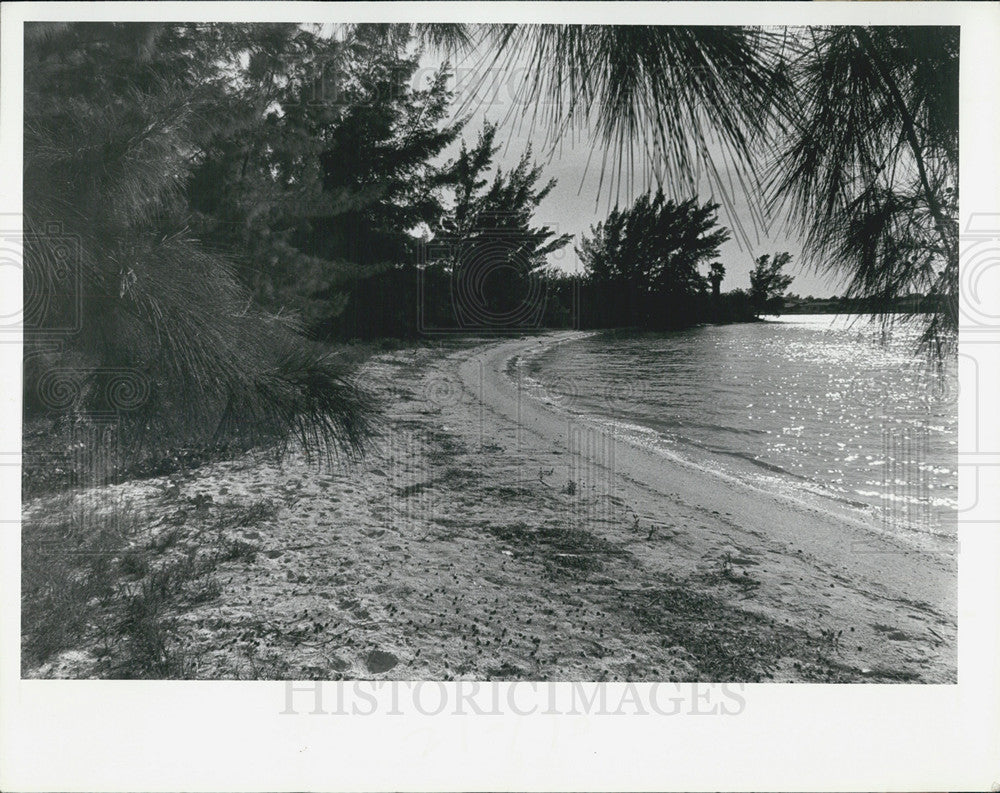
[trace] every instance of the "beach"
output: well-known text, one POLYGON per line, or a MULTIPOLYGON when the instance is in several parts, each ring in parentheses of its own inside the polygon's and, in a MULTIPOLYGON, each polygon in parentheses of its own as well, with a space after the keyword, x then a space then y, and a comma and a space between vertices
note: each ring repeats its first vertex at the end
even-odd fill
MULTIPOLYGON (((666 457, 607 426, 582 421, 552 400, 540 399, 523 377, 523 362, 542 349, 580 337, 579 331, 563 331, 515 338, 471 339, 381 353, 362 366, 358 377, 383 405, 384 427, 365 460, 321 465, 296 452, 279 461, 259 453, 173 475, 119 484, 77 494, 39 497, 24 504, 24 542, 57 510, 72 508, 74 500, 96 515, 126 511, 135 529, 127 545, 160 558, 212 559, 202 570, 213 583, 205 598, 178 596, 162 615, 167 645, 184 658, 175 676, 211 679, 585 680, 586 681, 956 682, 956 560, 872 531, 831 502, 795 500, 666 457)), ((26 677, 108 676, 97 625, 74 646, 22 671, 26 677)))

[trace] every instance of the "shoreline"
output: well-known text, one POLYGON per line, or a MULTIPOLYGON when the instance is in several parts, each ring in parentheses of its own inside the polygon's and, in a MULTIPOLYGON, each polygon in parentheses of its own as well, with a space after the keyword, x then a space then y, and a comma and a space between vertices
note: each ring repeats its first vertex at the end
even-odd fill
MULTIPOLYGON (((630 489, 655 522, 665 499, 676 507, 668 521, 686 513, 692 527, 700 520, 722 522, 721 539, 745 548, 766 546, 781 595, 772 594, 767 610, 774 609, 776 617, 792 610, 786 599, 791 592, 795 612, 814 606, 819 614, 828 609, 831 620, 849 625, 855 647, 876 646, 882 633, 899 635, 905 631, 883 631, 864 624, 863 613, 874 617, 883 609, 875 603, 884 600, 925 613, 910 613, 909 629, 929 628, 936 633, 949 629, 946 615, 957 613, 957 574, 945 556, 914 547, 898 537, 874 532, 851 512, 821 496, 799 504, 778 494, 764 492, 741 481, 670 458, 614 437, 615 490, 630 489), (829 579, 831 592, 813 598, 815 577, 804 587, 795 585, 795 569, 801 565, 790 563, 792 553, 810 560, 814 571, 829 579), (946 618, 940 625, 928 625, 924 617, 929 616, 946 618), (802 524, 809 524, 810 531, 801 531, 802 524)), ((504 371, 503 361, 520 354, 525 342, 509 342, 484 352, 482 370, 495 376, 488 378, 483 400, 504 411, 509 421, 530 427, 546 440, 558 442, 561 428, 582 421, 578 415, 560 415, 557 409, 529 400, 517 399, 516 386, 495 375, 504 371), (516 418, 510 411, 511 404, 519 406, 516 418)), ((469 386, 471 361, 459 366, 469 386)), ((876 621, 880 626, 893 619, 890 612, 876 621)), ((713 549, 710 541, 701 540, 707 554, 713 549)), ((947 675, 947 663, 936 670, 947 675)), ((698 534, 688 531, 689 540, 698 534)), ((719 534, 718 525, 709 528, 719 534)))
POLYGON ((925 552, 933 556, 954 557, 958 537, 953 533, 926 532, 912 526, 903 526, 890 531, 878 524, 878 504, 859 500, 848 495, 823 489, 822 484, 780 466, 739 453, 708 449, 689 440, 666 442, 659 430, 616 418, 611 414, 564 407, 561 394, 551 395, 544 386, 528 373, 536 359, 562 343, 584 339, 603 331, 586 331, 523 354, 515 352, 509 357, 503 369, 508 378, 516 380, 529 398, 541 401, 570 421, 594 427, 630 446, 639 446, 651 452, 655 459, 662 458, 691 472, 717 478, 723 486, 775 499, 789 506, 826 513, 832 518, 847 522, 890 543, 901 543, 905 548, 925 552), (774 482, 752 476, 761 472, 778 476, 774 482))
MULTIPOLYGON (((358 466, 317 469, 295 454, 279 464, 255 454, 180 474, 117 485, 82 497, 93 503, 126 503, 144 519, 128 547, 139 552, 177 534, 167 553, 203 555, 215 543, 242 543, 254 552, 220 554, 210 573, 219 591, 201 604, 180 598, 164 610, 167 640, 190 657, 175 676, 211 679, 243 677, 339 679, 520 680, 955 682, 956 582, 953 564, 817 511, 734 485, 625 441, 528 396, 505 374, 510 361, 539 347, 581 336, 570 331, 500 340, 468 340, 459 347, 418 348, 377 355, 360 372, 385 405, 388 424, 370 458, 358 466), (265 504, 249 519, 228 519, 234 510, 265 504)), ((94 635, 87 634, 66 651, 24 670, 25 676, 108 677, 94 635)), ((57 508, 67 509, 66 497, 43 497, 25 504, 25 538, 57 508)))

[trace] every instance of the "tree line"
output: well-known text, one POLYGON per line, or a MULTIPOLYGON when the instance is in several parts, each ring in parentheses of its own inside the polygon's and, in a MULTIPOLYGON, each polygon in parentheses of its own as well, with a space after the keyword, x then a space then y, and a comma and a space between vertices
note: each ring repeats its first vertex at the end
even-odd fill
POLYGON ((660 182, 690 195, 706 177, 715 196, 724 204, 734 231, 749 246, 753 230, 775 221, 804 237, 804 262, 846 281, 847 297, 863 299, 889 323, 900 295, 924 294, 923 343, 934 355, 955 350, 958 322, 958 119, 959 27, 932 26, 812 26, 799 28, 545 25, 505 24, 485 27, 482 36, 498 53, 499 79, 517 85, 516 101, 535 107, 543 103, 552 139, 579 122, 592 125, 609 151, 645 162, 660 182), (749 202, 747 224, 735 210, 734 184, 749 202), (573 96, 567 100, 564 86, 573 85, 573 96))
MULTIPOLYGON (((415 335, 422 326, 454 327, 455 268, 486 270, 485 312, 500 316, 518 301, 519 269, 534 269, 569 239, 533 222, 532 213, 552 188, 528 152, 509 171, 496 167, 495 127, 488 124, 444 163, 439 155, 462 135, 468 119, 451 121, 447 66, 421 87, 415 79, 424 42, 409 25, 360 25, 335 38, 294 24, 187 24, 41 23, 26 26, 24 147, 25 335, 25 417, 52 417, 70 427, 82 417, 110 417, 119 431, 117 441, 138 452, 218 444, 249 446, 296 437, 315 452, 359 451, 369 434, 373 411, 328 340, 415 335), (467 255, 471 248, 491 251, 485 263, 467 255)), ((479 296, 483 273, 465 276, 479 296)))
POLYGON ((343 25, 336 34, 289 24, 32 23, 25 27, 24 141, 25 413, 71 424, 81 416, 112 416, 127 446, 147 450, 215 444, 256 445, 295 436, 315 450, 359 450, 369 435, 374 412, 328 341, 449 331, 555 326, 675 328, 701 321, 743 320, 780 307, 789 258, 782 253, 756 262, 750 290, 723 293, 719 245, 745 229, 717 223, 730 202, 708 150, 684 145, 714 131, 727 144, 734 172, 783 209, 806 237, 808 255, 848 274, 848 295, 888 307, 899 294, 920 291, 933 308, 926 338, 949 338, 957 318, 957 35, 949 28, 819 28, 785 34, 740 28, 408 25, 343 25), (461 49, 477 37, 508 59, 517 52, 541 59, 523 86, 531 102, 553 97, 553 74, 576 74, 577 97, 551 105, 554 131, 591 109, 609 147, 644 141, 652 169, 688 200, 648 193, 595 226, 577 245, 585 273, 572 277, 547 268, 548 256, 571 242, 533 217, 553 186, 528 151, 509 171, 498 168, 495 126, 470 131, 467 118, 452 119, 447 65, 417 85, 420 57, 427 47, 461 49), (754 171, 758 141, 776 140, 770 180, 754 171), (695 166, 704 166, 720 203, 696 199, 695 166), (651 109, 661 123, 642 122, 651 109))

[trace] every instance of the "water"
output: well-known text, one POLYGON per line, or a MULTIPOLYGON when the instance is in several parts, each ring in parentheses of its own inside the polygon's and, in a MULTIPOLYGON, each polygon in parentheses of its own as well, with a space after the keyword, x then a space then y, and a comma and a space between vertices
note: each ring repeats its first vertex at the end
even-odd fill
POLYGON ((624 434, 653 440, 654 447, 757 486, 794 497, 806 494, 833 499, 865 516, 873 527, 916 539, 954 538, 957 500, 957 368, 954 360, 946 361, 942 370, 934 371, 915 349, 919 328, 914 325, 897 326, 882 343, 880 327, 868 318, 797 314, 765 323, 703 327, 670 334, 595 335, 550 347, 525 363, 530 380, 538 381, 548 398, 570 411, 615 424, 624 434))

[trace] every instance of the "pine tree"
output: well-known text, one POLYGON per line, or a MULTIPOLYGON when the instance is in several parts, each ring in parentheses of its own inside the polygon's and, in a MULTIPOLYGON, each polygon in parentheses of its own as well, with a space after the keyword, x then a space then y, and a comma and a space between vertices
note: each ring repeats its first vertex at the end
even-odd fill
POLYGON ((251 107, 260 121, 251 134, 239 124, 213 138, 192 174, 190 192, 197 205, 203 234, 218 247, 239 252, 245 262, 243 277, 257 299, 273 310, 296 315, 313 331, 330 332, 360 281, 412 260, 415 248, 414 229, 436 221, 443 211, 440 201, 441 175, 431 161, 457 136, 462 124, 445 121, 450 95, 446 68, 433 75, 426 88, 415 85, 420 52, 412 53, 410 26, 363 25, 344 28, 338 38, 299 28, 255 39, 256 47, 238 91, 225 98, 237 109, 251 107))
POLYGON ((210 142, 228 128, 258 129, 262 119, 219 112, 220 100, 240 80, 226 69, 249 52, 244 45, 266 32, 285 39, 295 34, 288 28, 100 23, 26 26, 24 202, 26 292, 41 306, 27 329, 25 348, 26 411, 66 419, 113 415, 124 447, 137 454, 161 453, 181 445, 282 443, 292 434, 316 451, 357 450, 364 444, 370 421, 365 401, 327 351, 309 343, 284 321, 259 310, 238 278, 231 259, 201 244, 192 233, 188 181, 210 142), (56 328, 71 328, 54 351, 50 343, 56 328), (50 287, 60 281, 74 286, 60 295, 50 287), (74 255, 67 261, 64 240, 72 239, 74 255), (125 376, 128 398, 115 386, 125 376))
MULTIPOLYGON (((704 175, 725 205, 732 226, 744 243, 751 244, 733 200, 734 183, 749 199, 749 218, 760 228, 768 217, 786 220, 806 237, 806 259, 847 279, 848 293, 891 320, 899 297, 915 292, 924 293, 924 341, 937 351, 958 341, 958 118, 959 28, 928 26, 823 27, 773 29, 726 27, 531 25, 506 24, 483 27, 480 39, 498 52, 489 79, 512 82, 519 102, 536 107, 554 142, 579 123, 594 123, 603 143, 622 162, 641 156, 660 182, 693 192, 704 175)), ((457 47, 472 38, 469 28, 441 31, 457 47)))
POLYGON ((555 179, 542 183, 542 168, 533 162, 530 146, 510 171, 498 168, 491 181, 487 176, 499 147, 494 144, 496 126, 487 123, 471 150, 463 144, 459 157, 447 170, 449 180, 454 180, 453 205, 442 220, 434 241, 441 258, 436 264, 445 268, 451 279, 450 310, 458 326, 491 329, 540 324, 544 314, 546 298, 542 273, 549 255, 565 247, 573 238, 568 234, 559 235, 551 226, 533 226, 533 214, 555 186, 555 179))
POLYGON ((936 349, 955 344, 958 325, 958 104, 959 38, 957 27, 851 27, 813 28, 790 43, 786 70, 795 87, 785 118, 787 131, 774 172, 771 191, 774 202, 789 207, 791 220, 805 235, 807 256, 814 265, 848 277, 847 297, 865 299, 866 306, 891 320, 900 297, 916 292, 927 294, 923 341, 936 349))
POLYGON ((750 294, 751 303, 757 316, 766 313, 778 313, 784 304, 784 294, 792 282, 793 277, 784 273, 784 268, 791 262, 791 254, 787 252, 780 252, 773 255, 765 254, 758 257, 750 274, 751 289, 750 294))
POLYGON ((709 281, 700 271, 700 266, 717 257, 720 247, 729 237, 729 230, 717 225, 718 205, 711 202, 699 204, 694 198, 677 203, 658 192, 641 196, 626 211, 615 208, 606 220, 593 227, 589 238, 585 236, 577 249, 593 294, 600 296, 601 305, 591 319, 599 325, 636 325, 649 328, 684 327, 705 318, 704 300, 709 281))

